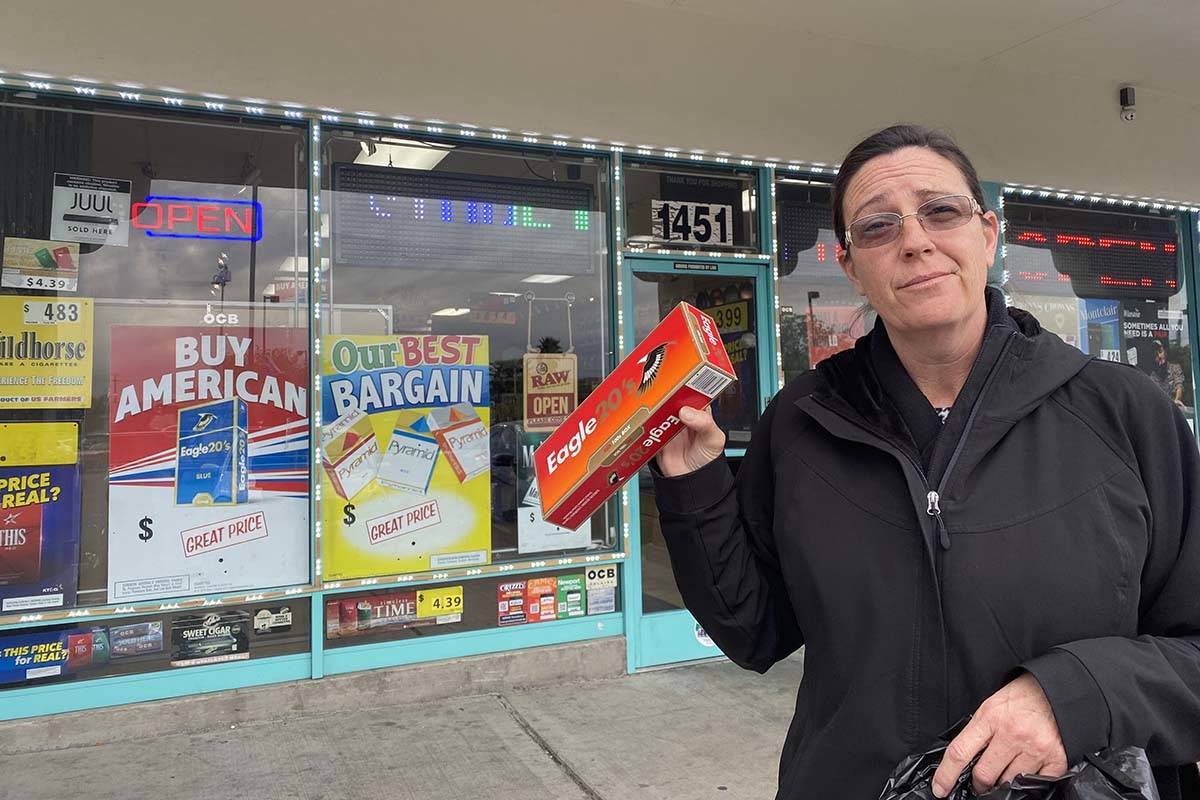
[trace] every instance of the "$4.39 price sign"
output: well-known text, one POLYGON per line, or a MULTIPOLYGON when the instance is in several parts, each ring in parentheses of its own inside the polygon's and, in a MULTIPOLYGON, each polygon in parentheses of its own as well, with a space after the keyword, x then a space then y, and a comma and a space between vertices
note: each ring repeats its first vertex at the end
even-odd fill
POLYGON ((433 617, 451 614, 461 614, 463 609, 463 590, 461 585, 419 590, 417 594, 417 617, 433 617))
POLYGON ((26 325, 45 324, 53 325, 78 322, 81 317, 81 304, 77 302, 37 301, 23 303, 23 320, 26 325))
POLYGON ((685 203, 657 200, 652 200, 652 226, 655 238, 664 241, 729 246, 733 245, 732 206, 707 204, 685 203))

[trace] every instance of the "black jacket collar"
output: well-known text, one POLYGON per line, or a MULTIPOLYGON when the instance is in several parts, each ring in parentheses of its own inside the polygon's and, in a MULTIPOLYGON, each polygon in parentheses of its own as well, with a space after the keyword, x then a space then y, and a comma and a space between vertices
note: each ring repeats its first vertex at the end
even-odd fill
POLYGON ((1014 424, 1081 369, 1091 359, 1041 327, 1033 316, 1021 309, 1006 307, 1004 297, 996 288, 987 288, 988 324, 981 353, 944 427, 900 363, 892 347, 882 320, 851 349, 830 357, 816 367, 818 384, 813 393, 814 398, 906 453, 933 475, 941 471, 978 402, 980 412, 1014 424), (992 386, 982 395, 990 377, 992 386))
POLYGON ((1005 341, 1013 332, 1020 332, 1016 321, 1008 314, 1003 295, 998 290, 990 289, 986 292, 987 319, 982 346, 969 375, 944 424, 928 400, 915 384, 895 352, 883 321, 878 321, 869 340, 868 355, 885 393, 908 430, 920 462, 931 472, 931 460, 939 440, 955 442, 969 411, 1001 352, 1005 341))

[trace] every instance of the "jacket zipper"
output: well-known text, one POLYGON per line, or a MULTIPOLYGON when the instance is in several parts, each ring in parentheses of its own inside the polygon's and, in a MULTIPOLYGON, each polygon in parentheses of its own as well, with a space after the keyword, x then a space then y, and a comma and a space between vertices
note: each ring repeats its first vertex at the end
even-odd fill
MULTIPOLYGON (((944 686, 944 707, 949 709, 949 650, 945 624, 944 599, 942 595, 941 579, 944 555, 952 546, 940 506, 940 499, 975 421, 980 405, 996 374, 998 368, 1012 343, 1015 333, 1011 333, 1006 339, 977 395, 970 414, 936 490, 930 487, 928 478, 922 465, 902 449, 890 447, 886 449, 899 453, 913 465, 926 489, 926 514, 934 519, 939 547, 934 556, 934 573, 940 620, 942 646, 944 686)), ((825 408, 856 427, 885 442, 879 435, 821 403, 825 408)), ((982 356, 982 349, 976 360, 982 356)))
MULTIPOLYGON (((981 402, 995 377, 997 371, 1015 337, 1015 333, 1010 332, 995 359, 987 377, 981 386, 965 425, 936 490, 927 492, 927 514, 934 517, 937 526, 939 542, 943 551, 949 550, 952 544, 940 508, 940 499, 955 465, 961 454, 980 408, 981 402)), ((939 557, 937 566, 940 581, 941 561, 939 557)))
POLYGON ((938 532, 938 540, 944 551, 950 549, 951 545, 947 530, 941 516, 940 501, 940 494, 936 491, 929 491, 927 495, 928 506, 926 514, 935 518, 938 532))

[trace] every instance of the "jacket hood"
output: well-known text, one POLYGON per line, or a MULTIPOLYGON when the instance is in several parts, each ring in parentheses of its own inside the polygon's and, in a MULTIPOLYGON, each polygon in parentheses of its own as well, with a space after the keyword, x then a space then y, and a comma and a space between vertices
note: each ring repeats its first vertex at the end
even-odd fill
MULTIPOLYGON (((978 400, 980 413, 1014 422, 1027 415, 1051 394, 1077 374, 1093 358, 1066 344, 1056 335, 1044 330, 1033 315, 1019 308, 1006 306, 1004 296, 995 288, 987 287, 988 322, 984 336, 1009 339, 996 365, 996 372, 989 388, 978 400)), ((879 319, 872 330, 858 340, 853 348, 830 357, 815 367, 820 383, 814 395, 835 406, 847 405, 867 424, 888 439, 901 441, 907 438, 906 429, 887 397, 870 355, 875 337, 887 336, 885 324, 879 319)))

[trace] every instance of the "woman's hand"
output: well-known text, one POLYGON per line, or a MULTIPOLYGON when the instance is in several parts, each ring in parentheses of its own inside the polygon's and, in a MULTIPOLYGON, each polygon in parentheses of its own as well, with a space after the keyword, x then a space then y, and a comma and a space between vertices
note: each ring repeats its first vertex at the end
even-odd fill
POLYGON ((934 796, 940 798, 946 796, 967 764, 982 750, 983 754, 971 773, 976 793, 981 794, 994 786, 1010 781, 1019 774, 1039 774, 1050 777, 1059 777, 1067 772, 1066 755, 1052 709, 1040 685, 1032 674, 1024 673, 985 701, 962 732, 950 743, 933 780, 934 796))
POLYGON ((723 452, 726 437, 714 421, 710 406, 700 410, 689 407, 682 407, 678 416, 685 427, 662 447, 657 455, 657 462, 664 475, 672 477, 692 472, 716 459, 723 452))

